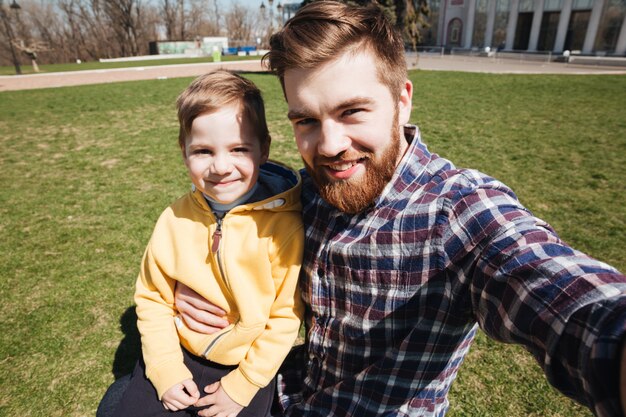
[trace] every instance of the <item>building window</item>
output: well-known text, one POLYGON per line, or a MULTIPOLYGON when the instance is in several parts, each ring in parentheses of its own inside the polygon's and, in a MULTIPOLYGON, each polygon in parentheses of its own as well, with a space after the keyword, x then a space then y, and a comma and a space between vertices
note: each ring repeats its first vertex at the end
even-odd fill
POLYGON ((519 12, 530 12, 534 11, 534 0, 520 0, 519 3, 519 9, 518 7, 519 12))
POLYGON ((608 0, 597 31, 595 50, 599 53, 614 53, 616 48, 617 42, 626 11, 626 1, 622 0, 608 0))
POLYGON ((482 48, 487 45, 484 44, 485 40, 485 36, 487 21, 487 0, 477 0, 476 3, 472 41, 473 45, 482 48))
POLYGON ((493 36, 492 45, 500 49, 504 48, 506 39, 507 28, 510 6, 510 0, 498 0, 496 6, 496 11, 494 25, 494 29, 493 36))
POLYGON ((421 36, 421 40, 420 45, 425 46, 436 46, 437 44, 441 45, 441 40, 438 39, 438 26, 440 14, 440 0, 428 0, 427 4, 430 12, 428 17, 426 19, 427 24, 428 22, 428 27, 419 29, 421 36))
POLYGON ((448 25, 448 45, 453 46, 461 46, 462 21, 458 18, 453 18, 448 25))
POLYGON ((518 15, 515 38, 513 48, 515 50, 528 50, 530 36, 534 14, 533 12, 520 12, 518 15))
POLYGON ((591 10, 575 10, 571 14, 563 50, 578 51, 582 50, 591 13, 591 10))
POLYGON ((560 12, 544 12, 541 23, 539 36, 537 48, 540 51, 552 51, 554 47, 560 16, 560 12))
POLYGON ((560 11, 562 8, 562 0, 545 0, 544 3, 544 10, 547 11, 560 11))
POLYGON ((574 0, 572 5, 572 9, 575 10, 584 10, 591 9, 593 5, 593 0, 574 0))

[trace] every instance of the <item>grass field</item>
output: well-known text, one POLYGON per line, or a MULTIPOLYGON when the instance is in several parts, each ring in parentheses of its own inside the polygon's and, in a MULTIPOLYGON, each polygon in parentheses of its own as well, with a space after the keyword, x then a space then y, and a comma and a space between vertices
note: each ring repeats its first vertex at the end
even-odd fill
MULTIPOLYGON (((45 64, 39 64, 39 73, 65 72, 106 69, 118 68, 143 67, 165 65, 192 64, 209 62, 213 62, 213 59, 209 57, 203 57, 199 58, 170 58, 150 60, 131 61, 109 62, 90 61, 81 63, 45 64)), ((222 61, 251 60, 261 59, 261 56, 234 56, 228 55, 222 57, 222 61)), ((16 71, 14 66, 0 66, 0 76, 9 75, 15 75, 16 71)), ((33 74, 35 73, 30 63, 27 64, 22 62, 20 66, 22 74, 33 74)))
MULTIPOLYGON (((190 187, 176 144, 177 127, 173 100, 191 79, 173 79, 0 93, 0 182, 0 263, 3 275, 0 284, 0 416, 92 416, 109 383, 131 369, 139 349, 132 300, 133 288, 141 256, 155 220, 164 207, 190 187)), ((558 76, 496 75, 435 72, 411 72, 415 87, 413 120, 420 125, 430 149, 455 161, 458 165, 475 167, 505 182, 516 190, 521 201, 558 230, 565 241, 626 271, 625 232, 626 76, 558 76)), ((480 334, 452 390, 450 416, 588 416, 592 415, 550 388, 530 356, 518 348, 494 343, 480 334)), ((250 74, 264 92, 273 139, 272 158, 300 167, 279 85, 271 75, 250 74)))

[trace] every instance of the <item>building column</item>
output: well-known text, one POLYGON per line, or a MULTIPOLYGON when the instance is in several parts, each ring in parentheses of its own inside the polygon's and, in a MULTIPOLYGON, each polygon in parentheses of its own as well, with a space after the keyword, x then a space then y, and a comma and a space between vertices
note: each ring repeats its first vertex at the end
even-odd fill
POLYGON ((595 43, 598 30, 604 7, 605 0, 593 0, 593 6, 588 25, 583 45, 582 54, 591 54, 595 47, 595 43))
POLYGON ((556 38, 553 50, 554 53, 562 53, 564 46, 566 38, 570 20, 573 0, 564 0, 563 2, 558 25, 556 38))
POLYGON ((495 20, 496 6, 497 0, 489 0, 488 5, 488 12, 486 28, 485 37, 485 46, 491 46, 493 38, 493 33, 495 24, 495 20))
POLYGON ((535 0, 534 5, 534 13, 529 42, 528 51, 536 51, 537 49, 538 42, 543 14, 544 10, 544 0, 535 0))
POLYGON ((626 14, 622 23, 622 24, 616 46, 615 55, 621 56, 622 55, 626 55, 626 14))
POLYGON ((476 4, 476 0, 469 0, 468 10, 466 22, 465 26, 464 43, 464 49, 471 49, 472 45, 474 25, 475 19, 476 4))
POLYGON ((519 11, 519 0, 511 0, 510 5, 510 9, 507 27, 507 32, 505 46, 505 50, 513 50, 514 43, 517 23, 519 11))
POLYGON ((446 35, 447 28, 445 27, 446 19, 447 6, 448 0, 444 0, 440 3, 444 5, 442 9, 440 5, 440 8, 438 24, 438 30, 437 41, 439 45, 445 47, 447 42, 446 35))

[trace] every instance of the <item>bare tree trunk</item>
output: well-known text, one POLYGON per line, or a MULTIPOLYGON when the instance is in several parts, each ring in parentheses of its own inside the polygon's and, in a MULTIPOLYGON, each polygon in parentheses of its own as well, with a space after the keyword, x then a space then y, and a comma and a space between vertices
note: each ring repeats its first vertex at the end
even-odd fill
POLYGON ((178 3, 177 8, 179 9, 180 17, 180 39, 181 41, 185 40, 185 34, 186 36, 185 29, 185 21, 184 4, 184 0, 178 0, 178 3))

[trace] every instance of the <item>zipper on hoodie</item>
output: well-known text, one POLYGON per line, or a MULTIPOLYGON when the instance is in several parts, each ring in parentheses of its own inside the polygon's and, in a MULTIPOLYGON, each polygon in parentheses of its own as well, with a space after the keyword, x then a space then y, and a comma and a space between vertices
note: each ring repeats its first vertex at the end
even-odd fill
MULTIPOLYGON (((224 271, 223 264, 221 258, 221 254, 220 249, 222 237, 222 226, 224 215, 220 216, 214 213, 216 220, 217 225, 212 237, 211 251, 214 255, 216 259, 218 266, 219 271, 227 287, 230 289, 230 286, 226 275, 224 271)), ((229 333, 233 329, 229 329, 215 338, 207 347, 203 352, 203 356, 206 357, 210 352, 219 340, 229 333)))
POLYGON ((216 229, 213 234, 212 241, 211 250, 215 257, 217 262, 219 271, 222 278, 227 287, 230 291, 230 286, 228 278, 226 274, 221 255, 222 255, 221 245, 222 237, 222 225, 225 214, 221 216, 215 215, 217 223, 216 229))
MULTIPOLYGON (((219 218, 216 214, 217 226, 212 238, 212 244, 211 249, 213 254, 215 254, 219 252, 220 242, 221 244, 222 232, 222 228, 223 216, 219 218)), ((218 258, 218 263, 219 261, 219 256, 218 258)))
POLYGON ((214 340, 213 339, 204 351, 202 355, 202 356, 206 358, 207 356, 221 338, 222 338, 232 331, 232 328, 217 336, 214 340))

